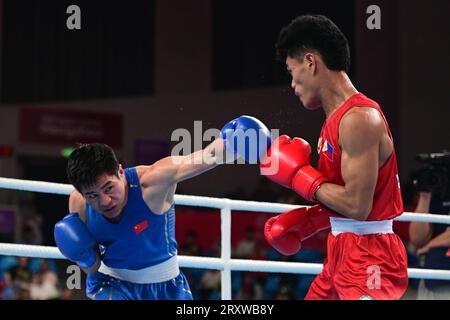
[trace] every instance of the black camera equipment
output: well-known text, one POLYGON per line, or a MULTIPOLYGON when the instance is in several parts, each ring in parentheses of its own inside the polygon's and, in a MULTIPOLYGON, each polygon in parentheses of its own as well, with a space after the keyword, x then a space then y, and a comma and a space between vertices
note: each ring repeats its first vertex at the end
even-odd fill
POLYGON ((450 152, 445 150, 438 153, 422 153, 416 155, 416 160, 424 165, 413 173, 412 178, 413 182, 419 191, 424 191, 431 192, 442 197, 450 197, 450 152))

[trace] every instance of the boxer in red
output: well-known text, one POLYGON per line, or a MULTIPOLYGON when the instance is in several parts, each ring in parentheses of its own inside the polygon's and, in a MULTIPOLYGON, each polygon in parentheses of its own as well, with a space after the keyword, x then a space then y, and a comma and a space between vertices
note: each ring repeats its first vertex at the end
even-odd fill
POLYGON ((398 175, 397 162, 392 136, 387 122, 379 105, 355 89, 347 74, 350 63, 349 45, 346 38, 336 25, 325 16, 305 15, 297 18, 281 30, 276 47, 279 57, 285 62, 292 79, 291 86, 305 108, 311 110, 322 108, 326 117, 317 146, 319 157, 318 170, 309 165, 311 148, 304 139, 281 136, 271 144, 261 164, 261 173, 275 182, 292 189, 304 198, 317 204, 310 208, 300 208, 269 219, 265 226, 265 235, 270 244, 283 254, 294 254, 301 248, 301 241, 321 230, 331 227, 327 246, 328 256, 325 261, 323 270, 313 282, 305 299, 401 299, 408 286, 406 251, 401 240, 392 230, 392 219, 402 214, 403 208, 398 175), (278 165, 278 171, 268 170, 274 164, 278 165))

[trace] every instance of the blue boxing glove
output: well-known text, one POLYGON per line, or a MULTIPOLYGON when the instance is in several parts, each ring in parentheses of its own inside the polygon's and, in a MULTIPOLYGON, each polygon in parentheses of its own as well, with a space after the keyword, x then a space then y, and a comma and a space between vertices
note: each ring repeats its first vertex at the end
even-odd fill
POLYGON ((86 224, 81 220, 77 213, 71 213, 55 224, 54 233, 55 241, 59 249, 63 255, 83 268, 90 268, 95 264, 97 255, 93 248, 96 243, 92 235, 87 228, 86 224))
POLYGON ((255 164, 261 162, 272 142, 271 134, 269 130, 261 121, 254 117, 244 115, 229 122, 221 129, 221 137, 224 141, 225 146, 229 152, 231 152, 235 155, 239 155, 245 159, 247 163, 255 164))

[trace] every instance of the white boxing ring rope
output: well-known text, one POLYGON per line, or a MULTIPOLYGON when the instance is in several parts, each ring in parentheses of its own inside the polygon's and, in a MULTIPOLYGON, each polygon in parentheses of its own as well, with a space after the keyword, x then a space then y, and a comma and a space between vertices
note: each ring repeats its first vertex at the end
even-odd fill
MULTIPOLYGON (((180 267, 191 268, 213 269, 221 271, 221 295, 223 300, 231 300, 231 271, 247 271, 303 274, 318 274, 322 269, 322 264, 312 263, 246 260, 240 259, 231 259, 231 210, 272 213, 281 213, 299 207, 298 205, 235 200, 197 196, 175 195, 175 204, 180 205, 214 208, 221 209, 221 258, 185 256, 178 256, 180 267)), ((73 189, 71 185, 55 183, 5 178, 0 178, 0 188, 6 189, 65 195, 69 195, 73 189)), ((27 245, 0 243, 0 255, 15 256, 24 256, 40 258, 65 259, 57 247, 27 245)), ((406 212, 394 220, 401 221, 411 221, 450 224, 450 216, 406 212)), ((450 280, 450 271, 446 270, 420 269, 408 268, 408 278, 425 279, 450 280)))

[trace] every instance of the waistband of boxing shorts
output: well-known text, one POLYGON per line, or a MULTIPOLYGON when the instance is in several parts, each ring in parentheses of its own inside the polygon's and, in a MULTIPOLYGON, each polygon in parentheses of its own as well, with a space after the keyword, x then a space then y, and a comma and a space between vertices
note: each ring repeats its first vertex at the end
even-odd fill
POLYGON ((335 217, 330 217, 331 233, 335 236, 341 233, 353 233, 357 235, 380 234, 384 234, 393 233, 393 220, 369 221, 360 221, 352 219, 335 217))
POLYGON ((117 279, 130 282, 139 284, 143 284, 158 283, 167 281, 176 278, 180 272, 178 263, 177 256, 174 256, 169 259, 159 264, 145 268, 141 269, 135 270, 116 268, 109 267, 102 262, 98 271, 101 273, 108 275, 117 279))

